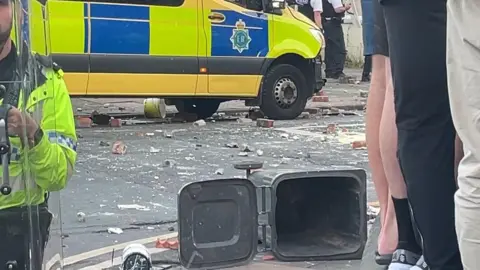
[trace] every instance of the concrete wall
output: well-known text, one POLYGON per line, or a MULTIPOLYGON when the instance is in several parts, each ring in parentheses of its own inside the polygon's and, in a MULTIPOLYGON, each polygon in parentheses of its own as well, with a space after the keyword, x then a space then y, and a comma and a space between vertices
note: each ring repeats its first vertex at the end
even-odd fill
POLYGON ((343 24, 344 30, 345 40, 348 53, 347 54, 348 58, 355 62, 359 61, 363 61, 363 42, 361 22, 362 16, 361 5, 360 0, 351 0, 352 6, 352 11, 355 15, 345 15, 344 26, 343 24))

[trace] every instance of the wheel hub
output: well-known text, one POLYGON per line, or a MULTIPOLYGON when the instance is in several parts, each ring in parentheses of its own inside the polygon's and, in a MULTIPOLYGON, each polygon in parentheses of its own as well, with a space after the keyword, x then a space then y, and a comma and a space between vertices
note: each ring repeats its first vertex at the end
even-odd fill
POLYGON ((297 88, 295 84, 291 79, 287 78, 280 78, 275 85, 274 93, 276 101, 279 106, 283 108, 287 108, 291 106, 296 100, 298 95, 298 91, 297 88))

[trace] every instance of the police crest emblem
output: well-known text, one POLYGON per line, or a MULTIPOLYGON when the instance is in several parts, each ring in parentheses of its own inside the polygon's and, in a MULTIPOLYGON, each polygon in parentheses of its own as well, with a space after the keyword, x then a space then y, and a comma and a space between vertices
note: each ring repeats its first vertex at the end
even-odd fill
POLYGON ((230 40, 232 43, 232 48, 240 53, 241 53, 245 50, 249 50, 249 44, 251 41, 251 39, 249 35, 249 31, 250 30, 246 29, 246 25, 243 20, 239 19, 236 23, 231 37, 230 40))

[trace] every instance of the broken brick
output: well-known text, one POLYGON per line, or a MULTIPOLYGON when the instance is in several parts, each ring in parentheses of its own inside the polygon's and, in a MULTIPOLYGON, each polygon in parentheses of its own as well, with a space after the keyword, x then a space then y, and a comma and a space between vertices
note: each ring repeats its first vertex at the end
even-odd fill
POLYGON ((177 250, 179 247, 179 243, 177 239, 171 239, 173 240, 168 240, 166 244, 166 247, 173 250, 177 250))
POLYGON ((93 122, 91 118, 89 117, 78 117, 76 120, 76 126, 79 128, 89 128, 91 127, 93 122))
POLYGON ((367 146, 366 141, 354 141, 352 144, 352 148, 355 149, 366 148, 367 146))
POLYGON ((276 258, 272 255, 268 254, 269 255, 265 255, 261 258, 265 261, 270 261, 275 259, 276 258))
POLYGON ((167 240, 163 240, 157 239, 155 246, 157 248, 166 248, 167 246, 167 240))
POLYGON ((313 96, 312 98, 312 102, 328 102, 329 100, 328 96, 313 96))
POLYGON ((111 127, 121 127, 122 125, 122 121, 119 119, 112 118, 110 121, 110 123, 109 123, 111 127))
POLYGON ((261 118, 262 119, 257 119, 257 127, 272 128, 274 124, 274 120, 261 118))

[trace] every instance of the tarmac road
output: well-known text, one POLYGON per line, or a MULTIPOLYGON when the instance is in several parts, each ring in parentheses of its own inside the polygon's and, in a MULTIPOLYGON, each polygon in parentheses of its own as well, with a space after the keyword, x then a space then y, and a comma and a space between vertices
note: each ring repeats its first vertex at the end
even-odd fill
MULTIPOLYGON (((356 116, 314 117, 289 121, 276 121, 273 129, 255 127, 255 123, 221 122, 207 122, 205 126, 195 126, 191 123, 177 124, 126 126, 119 128, 101 128, 79 129, 78 156, 75 175, 61 196, 61 213, 63 241, 63 256, 67 257, 91 250, 124 242, 169 233, 176 230, 177 203, 176 196, 181 187, 190 182, 218 178, 244 177, 244 172, 235 170, 232 165, 235 161, 246 160, 258 160, 264 162, 264 168, 282 168, 313 169, 319 167, 350 166, 367 169, 367 150, 353 150, 350 141, 363 137, 364 132, 363 115, 356 116), (123 141, 128 148, 123 156, 112 154, 112 144, 118 140, 123 141), (324 133, 328 124, 338 123, 338 130, 345 128, 338 136, 324 133), (247 144, 252 150, 248 157, 238 156, 243 144, 247 144), (107 232, 108 228, 122 228, 123 234, 112 234, 107 232), (79 222, 77 212, 85 213, 85 222, 79 222), (225 144, 238 144, 241 148, 227 148, 225 144), (223 170, 223 175, 216 174, 216 170, 223 170), (173 134, 172 138, 165 138, 165 134, 173 134), (263 152, 261 156, 257 155, 257 150, 263 152)), ((375 201, 373 186, 369 180, 368 189, 368 201, 375 201)), ((53 195, 50 204, 55 205, 57 200, 53 195)), ((54 245, 61 242, 51 241, 50 246, 54 245)), ((60 234, 54 229, 52 234, 60 234)))

